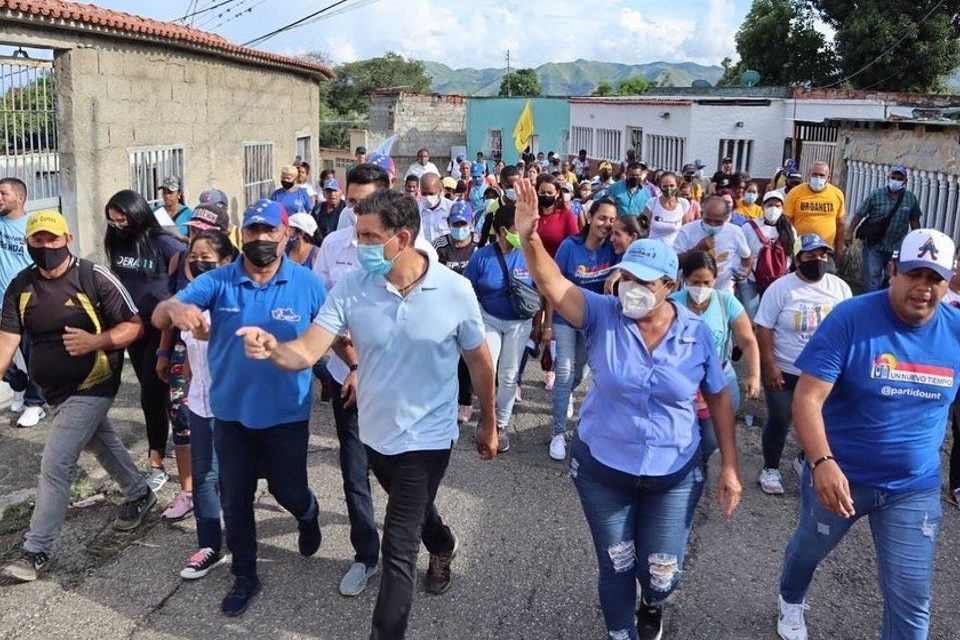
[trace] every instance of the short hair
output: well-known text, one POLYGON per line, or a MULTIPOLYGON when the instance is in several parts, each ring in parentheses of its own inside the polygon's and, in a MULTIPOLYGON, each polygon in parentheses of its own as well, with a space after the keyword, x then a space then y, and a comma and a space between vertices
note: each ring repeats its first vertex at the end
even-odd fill
POLYGON ((7 177, 0 180, 0 185, 4 185, 8 186, 16 193, 26 201, 28 194, 26 184, 20 179, 13 177, 7 177))
POLYGON ((325 169, 320 172, 319 179, 321 183, 325 181, 328 176, 335 176, 335 170, 331 169, 325 169))
POLYGON ((346 179, 346 185, 357 184, 361 185, 370 184, 375 184, 378 189, 388 189, 390 185, 390 179, 389 175, 385 170, 378 166, 370 163, 361 163, 350 169, 347 174, 346 179))
POLYGON ((626 165, 625 173, 635 169, 643 169, 643 166, 638 162, 631 162, 626 165))
POLYGON ((408 174, 404 180, 404 183, 412 182, 416 182, 419 183, 420 179, 414 174, 408 174))
POLYGON ((494 230, 498 232, 500 228, 509 228, 514 226, 516 210, 515 205, 509 204, 505 204, 500 206, 494 216, 493 225, 494 223, 494 230))
POLYGON ((512 177, 520 176, 520 171, 518 167, 514 165, 506 165, 501 169, 500 176, 500 184, 506 184, 507 180, 512 177))
POLYGON ((417 150, 417 155, 418 157, 420 153, 427 153, 429 156, 429 150, 426 148, 422 148, 417 150))
POLYGON ((417 238, 420 232, 420 216, 418 206, 415 200, 410 196, 386 189, 382 189, 375 192, 357 204, 353 210, 358 216, 368 214, 377 214, 383 227, 388 231, 395 233, 406 229, 411 235, 411 241, 417 238))
POLYGON ((310 173, 311 169, 311 168, 310 164, 306 161, 300 161, 299 166, 305 169, 308 174, 310 173))
POLYGON ((577 155, 582 154, 586 155, 587 153, 588 152, 584 149, 580 149, 577 155))
POLYGON ((688 278, 695 272, 703 268, 709 269, 715 279, 718 274, 718 270, 716 261, 710 253, 702 251, 696 251, 687 255, 682 266, 682 274, 684 278, 688 278))

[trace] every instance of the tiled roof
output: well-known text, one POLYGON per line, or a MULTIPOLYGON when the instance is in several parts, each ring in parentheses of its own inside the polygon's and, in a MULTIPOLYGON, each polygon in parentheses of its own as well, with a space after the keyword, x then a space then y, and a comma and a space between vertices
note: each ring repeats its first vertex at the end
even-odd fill
POLYGON ((102 8, 95 5, 59 0, 0 0, 0 20, 8 19, 24 23, 36 22, 47 28, 63 30, 97 32, 120 37, 157 40, 191 49, 205 50, 232 58, 275 66, 286 67, 318 77, 334 79, 335 73, 327 66, 235 44, 216 34, 182 25, 102 8))

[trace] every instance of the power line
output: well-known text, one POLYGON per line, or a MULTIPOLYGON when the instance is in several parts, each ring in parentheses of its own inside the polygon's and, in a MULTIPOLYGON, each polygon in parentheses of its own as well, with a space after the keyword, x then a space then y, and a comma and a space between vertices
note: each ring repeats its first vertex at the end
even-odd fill
POLYGON ((223 1, 205 8, 196 10, 173 20, 170 22, 181 22, 193 17, 213 10, 236 1, 237 0, 223 0, 223 1))
POLYGON ((228 17, 210 28, 211 32, 223 26, 247 13, 251 13, 253 9, 267 1, 265 0, 259 0, 259 1, 243 10, 239 11, 233 15, 228 17))
POLYGON ((207 28, 207 26, 221 19, 226 16, 230 16, 234 11, 238 11, 243 5, 247 4, 251 0, 237 0, 237 4, 227 6, 219 12, 209 14, 196 26, 199 28, 207 28))
POLYGON ((271 38, 284 32, 302 25, 308 21, 321 15, 349 1, 350 0, 337 0, 337 1, 315 12, 286 25, 268 33, 244 43, 243 46, 250 46, 262 43, 271 38))
MULTIPOLYGON (((871 67, 891 52, 911 35, 908 31, 892 45, 879 54, 879 55, 862 67, 853 73, 838 80, 832 83, 818 88, 831 88, 847 82, 857 76, 871 67)), ((917 22, 917 27, 921 26, 946 0, 939 0, 935 6, 917 22)))

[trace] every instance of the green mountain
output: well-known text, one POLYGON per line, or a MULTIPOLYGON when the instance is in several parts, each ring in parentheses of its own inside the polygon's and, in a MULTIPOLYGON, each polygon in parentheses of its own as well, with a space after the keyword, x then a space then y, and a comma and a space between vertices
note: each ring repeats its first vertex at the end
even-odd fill
MULTIPOLYGON (((657 62, 635 65, 590 61, 579 59, 573 62, 543 64, 535 69, 540 80, 544 96, 576 96, 589 95, 601 81, 608 80, 615 88, 619 81, 638 76, 657 82, 662 86, 691 86, 694 80, 703 79, 714 85, 724 73, 720 66, 705 66, 689 62, 677 63, 657 62)), ((424 61, 426 71, 433 79, 432 90, 438 93, 483 96, 494 96, 498 94, 501 79, 507 71, 503 68, 467 69, 453 69, 442 63, 424 61)))

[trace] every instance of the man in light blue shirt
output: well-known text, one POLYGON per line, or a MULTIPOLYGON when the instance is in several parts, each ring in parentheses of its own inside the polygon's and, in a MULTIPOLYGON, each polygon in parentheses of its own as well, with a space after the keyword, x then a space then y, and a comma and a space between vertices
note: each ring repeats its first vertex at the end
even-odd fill
MULTIPOLYGON (((33 264, 26 248, 26 232, 27 217, 24 209, 27 198, 27 189, 24 182, 16 178, 3 178, 0 182, 0 292, 5 291, 12 280, 19 272, 33 264)), ((22 413, 17 422, 17 427, 33 427, 46 415, 43 409, 45 400, 40 389, 27 375, 28 366, 29 340, 25 333, 20 341, 20 353, 24 367, 20 368, 12 361, 3 379, 16 392, 11 405, 11 410, 22 413)))
POLYGON ((616 204, 618 216, 639 216, 643 211, 647 202, 652 197, 649 191, 643 184, 644 170, 642 164, 635 162, 631 162, 626 167, 624 180, 615 183, 605 190, 593 195, 595 200, 605 197, 613 199, 616 204))
POLYGON ((295 340, 281 344, 269 331, 256 325, 240 329, 249 358, 270 360, 283 370, 309 369, 333 343, 336 336, 348 331, 358 355, 358 401, 360 436, 366 446, 373 472, 389 496, 384 523, 383 574, 372 623, 371 639, 403 637, 408 621, 420 539, 432 555, 424 584, 427 591, 438 595, 450 586, 450 564, 457 551, 458 540, 437 512, 433 502, 459 432, 457 422, 457 365, 462 353, 481 403, 483 423, 477 434, 477 447, 482 459, 494 458, 497 446, 492 359, 486 345, 479 305, 468 281, 413 247, 419 233, 420 217, 413 198, 383 189, 356 204, 357 255, 362 268, 343 275, 307 332, 295 340))

